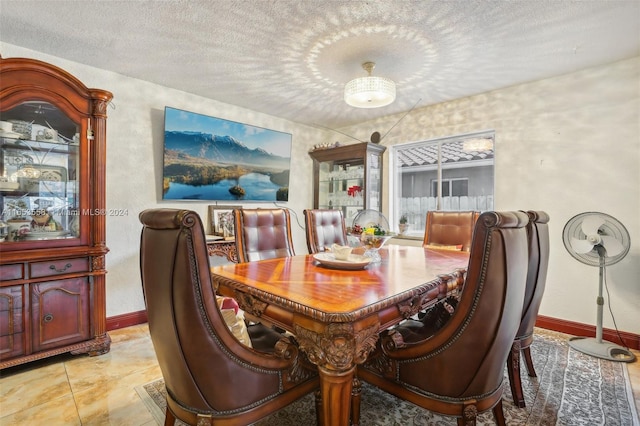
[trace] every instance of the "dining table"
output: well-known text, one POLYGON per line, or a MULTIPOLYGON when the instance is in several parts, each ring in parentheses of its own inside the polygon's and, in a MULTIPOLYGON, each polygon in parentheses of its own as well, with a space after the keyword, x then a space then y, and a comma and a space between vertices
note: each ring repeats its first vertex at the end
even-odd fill
POLYGON ((336 426, 349 424, 351 394, 357 365, 363 363, 375 348, 381 332, 415 315, 438 302, 463 284, 469 257, 467 252, 398 245, 385 245, 379 251, 381 261, 364 265, 360 263, 333 262, 327 253, 301 255, 211 267, 211 274, 214 287, 219 294, 235 298, 243 311, 248 315, 292 333, 311 363, 317 366, 320 380, 321 411, 318 416, 322 424, 336 426))

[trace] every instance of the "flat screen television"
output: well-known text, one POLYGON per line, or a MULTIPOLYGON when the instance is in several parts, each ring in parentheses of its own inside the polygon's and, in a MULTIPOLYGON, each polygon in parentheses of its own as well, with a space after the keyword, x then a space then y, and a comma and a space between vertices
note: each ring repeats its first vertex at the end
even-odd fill
POLYGON ((292 138, 290 134, 173 108, 165 106, 164 132, 163 199, 170 200, 264 201, 265 202, 288 201, 288 194, 292 138))

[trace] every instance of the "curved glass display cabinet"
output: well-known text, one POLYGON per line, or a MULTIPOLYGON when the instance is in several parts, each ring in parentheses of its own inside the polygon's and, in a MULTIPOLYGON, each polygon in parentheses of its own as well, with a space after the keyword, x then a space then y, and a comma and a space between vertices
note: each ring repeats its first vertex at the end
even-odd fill
POLYGON ((90 89, 65 71, 44 62, 20 58, 0 59, 0 247, 0 369, 65 352, 97 354, 108 352, 111 342, 106 331, 105 284, 105 256, 108 251, 105 242, 105 160, 106 106, 113 96, 108 91, 90 89))
POLYGON ((309 153, 313 160, 314 182, 314 209, 342 209, 347 227, 351 227, 353 219, 358 212, 365 209, 381 211, 382 193, 382 179, 383 157, 386 147, 371 143, 359 143, 332 148, 317 149, 309 153))

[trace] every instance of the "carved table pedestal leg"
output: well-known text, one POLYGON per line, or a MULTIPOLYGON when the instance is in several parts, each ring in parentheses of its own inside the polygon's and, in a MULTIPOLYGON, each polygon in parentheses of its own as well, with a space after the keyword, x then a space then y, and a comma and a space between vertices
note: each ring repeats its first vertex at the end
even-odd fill
POLYGON ((318 366, 320 378, 320 386, 322 406, 322 412, 319 417, 325 425, 336 426, 348 426, 351 406, 352 387, 355 376, 356 365, 364 362, 369 354, 374 348, 378 338, 379 322, 376 317, 357 323, 333 323, 320 327, 316 324, 295 325, 295 335, 300 345, 300 349, 306 353, 310 361, 318 366))

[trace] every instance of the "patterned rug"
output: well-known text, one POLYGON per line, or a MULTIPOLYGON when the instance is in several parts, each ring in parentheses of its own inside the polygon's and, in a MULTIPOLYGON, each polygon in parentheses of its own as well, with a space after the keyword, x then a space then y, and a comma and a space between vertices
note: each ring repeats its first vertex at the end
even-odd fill
MULTIPOLYGON (((537 329, 531 349, 538 378, 529 378, 523 362, 521 371, 526 408, 517 408, 512 401, 507 374, 505 369, 505 389, 503 404, 507 425, 574 425, 587 426, 598 425, 625 426, 640 425, 633 397, 626 363, 606 361, 583 354, 570 348, 564 335, 537 329)), ((409 426, 456 425, 454 418, 437 415, 386 393, 363 382, 361 418, 361 425, 409 426)), ((316 420, 313 395, 307 396, 255 424, 261 426, 285 426, 314 425, 316 420)), ((159 379, 135 389, 149 409, 159 425, 163 425, 166 393, 163 380, 159 379)), ((495 425, 491 411, 479 415, 478 425, 495 425)))

